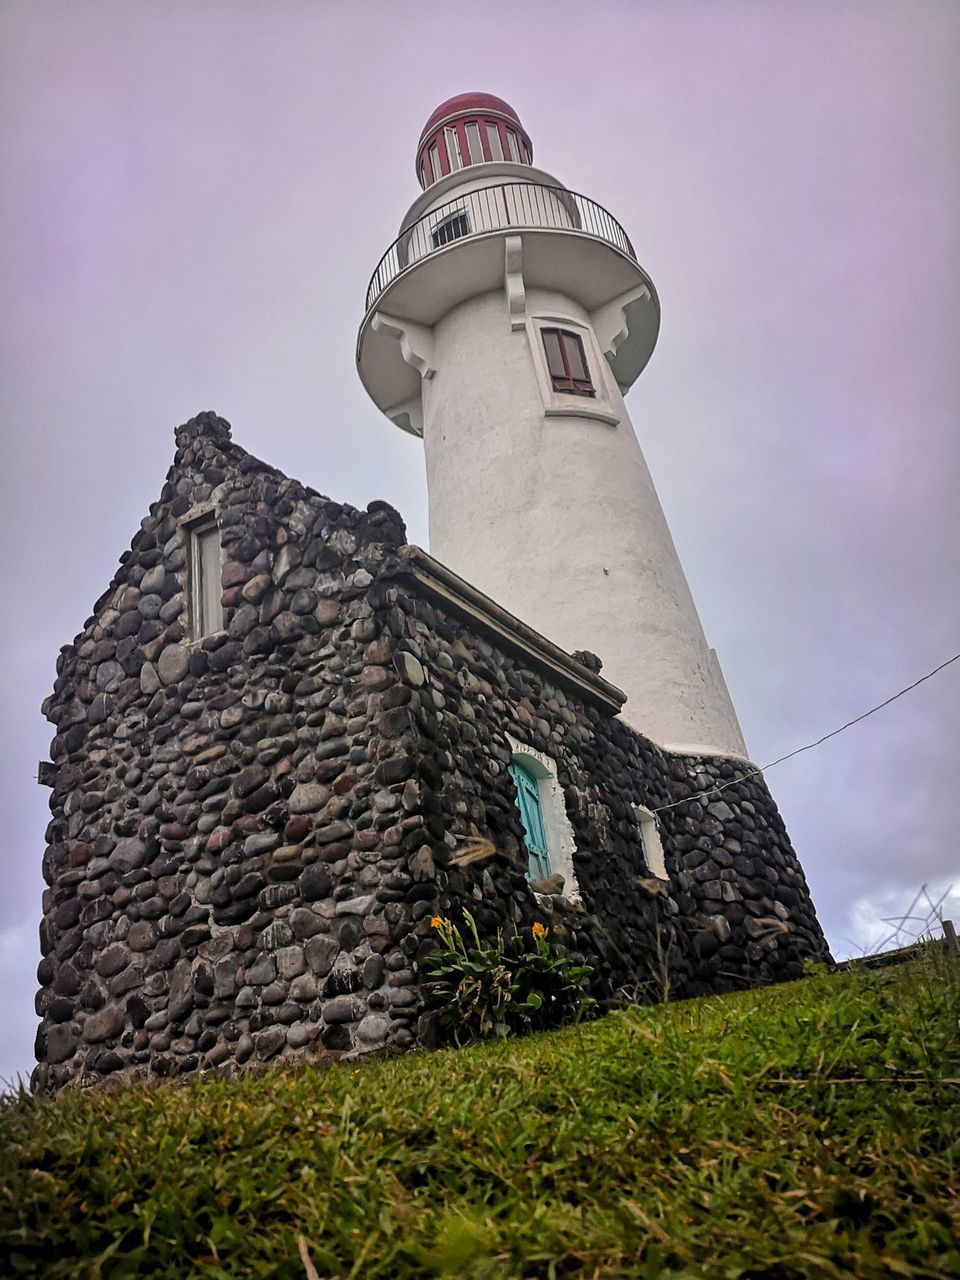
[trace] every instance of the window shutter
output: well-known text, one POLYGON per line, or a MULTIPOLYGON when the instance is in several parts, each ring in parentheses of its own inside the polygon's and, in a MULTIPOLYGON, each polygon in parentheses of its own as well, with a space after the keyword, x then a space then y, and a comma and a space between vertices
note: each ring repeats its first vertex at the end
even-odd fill
POLYGON ((550 375, 553 380, 563 380, 566 374, 561 351, 559 331, 546 328, 543 332, 543 341, 550 375))
POLYGON ((551 328, 542 328, 541 335, 545 354, 554 391, 590 396, 595 394, 591 380, 580 335, 571 331, 551 328))
POLYGON ((517 762, 513 761, 508 769, 516 787, 519 811, 529 858, 529 877, 535 880, 544 879, 551 874, 549 857, 540 804, 538 781, 517 762))
POLYGON ((582 340, 576 335, 568 333, 562 333, 562 342, 571 378, 576 383, 585 383, 589 386, 589 378, 585 364, 582 340))

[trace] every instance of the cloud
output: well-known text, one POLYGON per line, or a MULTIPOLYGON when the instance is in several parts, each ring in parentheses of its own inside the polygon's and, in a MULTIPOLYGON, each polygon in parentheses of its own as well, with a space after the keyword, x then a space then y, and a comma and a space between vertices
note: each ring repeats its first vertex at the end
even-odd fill
MULTIPOLYGON (((28 1079, 34 1065, 34 1042, 38 1020, 26 1000, 21 999, 15 1003, 11 1002, 4 1012, 4 1033, 0 1041, 0 1087, 15 1084, 18 1074, 28 1079)), ((37 959, 36 926, 33 919, 0 931, 0 968, 6 992, 24 992, 37 988, 35 975, 37 959)))
MULTIPOLYGON (((98 0, 83 6, 7 6, 9 65, 0 90, 0 148, 9 198, 0 209, 0 380, 6 462, 0 470, 7 576, 2 619, 7 697, 0 737, 5 892, 0 908, 5 1010, 0 1075, 30 1069, 46 794, 30 782, 53 734, 36 710, 53 683, 56 649, 79 629, 164 480, 176 423, 207 407, 225 413, 241 445, 341 502, 386 498, 404 514, 412 541, 428 544, 423 447, 382 419, 357 380, 353 348, 367 280, 416 191, 412 163, 422 122, 443 97, 474 86, 502 94, 519 110, 541 165, 610 209, 629 232, 664 304, 661 342, 627 401, 711 646, 716 648, 754 759, 769 761, 864 711, 956 651, 960 624, 953 549, 960 544, 958 382, 960 82, 954 72, 960 5, 872 6, 643 5, 607 0, 578 40, 577 91, 555 69, 569 62, 569 33, 544 0, 492 8, 510 24, 431 4, 429 66, 421 30, 398 5, 312 5, 185 6, 98 0)), ((960 883, 953 835, 960 664, 865 723, 768 776, 834 950, 871 948, 920 885, 960 883)))
POLYGON ((940 935, 943 919, 960 920, 960 875, 951 880, 936 880, 915 888, 905 887, 888 888, 860 898, 854 902, 848 917, 848 936, 842 939, 838 957, 869 954, 907 944, 926 934, 940 935))

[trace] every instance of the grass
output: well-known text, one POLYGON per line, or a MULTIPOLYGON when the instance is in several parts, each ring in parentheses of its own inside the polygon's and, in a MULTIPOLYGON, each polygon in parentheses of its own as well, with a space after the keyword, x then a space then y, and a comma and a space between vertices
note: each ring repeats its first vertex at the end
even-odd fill
POLYGON ((960 1275, 960 1042, 960 965, 934 952, 897 970, 817 975, 792 985, 614 1014, 594 1023, 538 1036, 346 1067, 311 1067, 103 1092, 8 1097, 0 1109, 0 1274, 9 1277, 171 1277, 369 1278, 380 1277, 774 1277, 943 1277, 960 1275))

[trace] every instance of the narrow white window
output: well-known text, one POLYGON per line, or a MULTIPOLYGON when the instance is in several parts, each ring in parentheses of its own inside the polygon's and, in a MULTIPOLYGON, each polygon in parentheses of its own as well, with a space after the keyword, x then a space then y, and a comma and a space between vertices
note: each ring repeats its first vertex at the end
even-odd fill
POLYGON ((515 162, 520 162, 520 156, 518 148, 518 141, 516 135, 511 129, 507 129, 507 139, 510 155, 510 159, 515 162))
POLYGON ((470 122, 465 125, 465 131, 469 154, 470 163, 474 164, 483 162, 483 156, 481 146, 481 142, 478 124, 474 122, 470 122))
POLYGON ((220 558, 221 548, 219 531, 215 516, 211 515, 200 520, 189 526, 189 589, 191 609, 191 625, 194 639, 199 639, 223 628, 221 563, 220 558))
POLYGON ((663 849, 656 817, 650 810, 638 805, 632 806, 638 833, 638 838, 645 866, 651 876, 664 880, 668 879, 663 849))
POLYGON ((503 154, 499 131, 497 125, 493 123, 487 123, 486 127, 491 160, 496 161, 503 159, 503 154))
POLYGON ((428 153, 431 172, 431 182, 436 182, 441 176, 441 172, 438 146, 435 144, 431 144, 428 153))
POLYGON ((449 165, 451 171, 458 170, 463 167, 463 162, 461 154, 459 140, 456 129, 452 128, 444 128, 444 135, 449 165))

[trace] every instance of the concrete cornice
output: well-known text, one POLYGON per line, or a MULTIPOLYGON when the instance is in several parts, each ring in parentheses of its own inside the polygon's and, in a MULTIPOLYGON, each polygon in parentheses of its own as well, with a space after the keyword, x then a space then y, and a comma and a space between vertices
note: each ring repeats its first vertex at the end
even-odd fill
POLYGON ((749 757, 744 754, 718 748, 703 744, 661 744, 660 749, 666 754, 688 758, 702 758, 712 760, 728 760, 734 764, 741 765, 761 775, 762 771, 749 757))
POLYGON ((610 716, 617 715, 627 696, 618 688, 589 670, 558 646, 517 618, 415 544, 399 548, 397 572, 434 599, 452 608, 493 635, 507 648, 532 662, 559 684, 569 688, 610 716))

